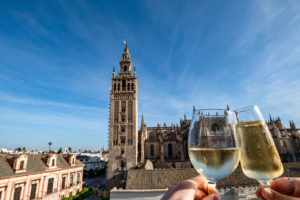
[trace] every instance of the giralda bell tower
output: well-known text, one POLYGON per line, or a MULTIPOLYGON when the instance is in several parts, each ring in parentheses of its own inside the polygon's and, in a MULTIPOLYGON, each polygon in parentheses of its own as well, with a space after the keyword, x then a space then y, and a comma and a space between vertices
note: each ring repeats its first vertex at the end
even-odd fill
POLYGON ((138 87, 135 69, 132 73, 132 64, 126 40, 125 42, 125 46, 120 63, 120 71, 116 76, 114 70, 112 76, 112 86, 110 94, 110 100, 109 145, 109 158, 107 179, 115 180, 117 183, 120 176, 122 177, 123 172, 137 165, 138 120, 138 95, 137 97, 138 87))

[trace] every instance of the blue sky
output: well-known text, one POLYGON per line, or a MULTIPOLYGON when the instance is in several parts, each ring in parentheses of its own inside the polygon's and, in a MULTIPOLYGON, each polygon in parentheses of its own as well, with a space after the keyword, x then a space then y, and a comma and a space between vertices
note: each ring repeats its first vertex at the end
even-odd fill
POLYGON ((124 47, 123 40, 127 39, 133 64, 136 68, 139 87, 139 122, 142 112, 147 126, 154 126, 158 123, 178 123, 185 112, 190 119, 193 104, 198 108, 217 107, 225 107, 228 103, 232 109, 255 104, 260 107, 264 115, 280 116, 286 127, 290 118, 300 127, 300 1, 240 1, 236 0, 224 1, 211 0, 193 1, 161 1, 155 0, 139 1, 1 1, 0 8, 0 147, 13 148, 24 146, 30 149, 47 149, 48 140, 53 142, 53 149, 70 146, 74 149, 87 149, 96 150, 107 146, 109 91, 111 84, 112 67, 119 69, 119 61, 124 47))

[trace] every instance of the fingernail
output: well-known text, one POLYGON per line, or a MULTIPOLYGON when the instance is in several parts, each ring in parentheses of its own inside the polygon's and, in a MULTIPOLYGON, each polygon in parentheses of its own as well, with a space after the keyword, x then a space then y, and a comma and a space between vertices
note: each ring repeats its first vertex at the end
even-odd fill
POLYGON ((265 197, 263 198, 272 199, 273 195, 272 191, 268 188, 263 188, 262 193, 262 195, 265 197))

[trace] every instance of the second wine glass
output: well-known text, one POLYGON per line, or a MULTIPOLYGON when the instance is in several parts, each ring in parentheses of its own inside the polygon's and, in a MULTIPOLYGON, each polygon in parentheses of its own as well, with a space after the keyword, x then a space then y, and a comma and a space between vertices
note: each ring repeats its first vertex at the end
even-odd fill
POLYGON ((188 141, 189 147, 189 157, 193 166, 200 174, 205 176, 210 184, 215 184, 217 180, 223 179, 230 175, 235 170, 239 163, 240 151, 239 143, 232 125, 234 122, 233 111, 221 109, 202 109, 194 111, 189 131, 189 137, 188 141))

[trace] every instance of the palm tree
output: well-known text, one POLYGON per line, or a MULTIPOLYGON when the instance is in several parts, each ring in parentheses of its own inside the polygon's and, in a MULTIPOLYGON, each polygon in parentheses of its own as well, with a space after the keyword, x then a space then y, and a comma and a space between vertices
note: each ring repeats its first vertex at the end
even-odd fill
POLYGON ((22 149, 25 154, 27 150, 26 147, 22 147, 24 148, 22 149))
POLYGON ((48 141, 49 149, 49 154, 51 151, 51 145, 54 144, 50 141, 49 143, 48 141))

